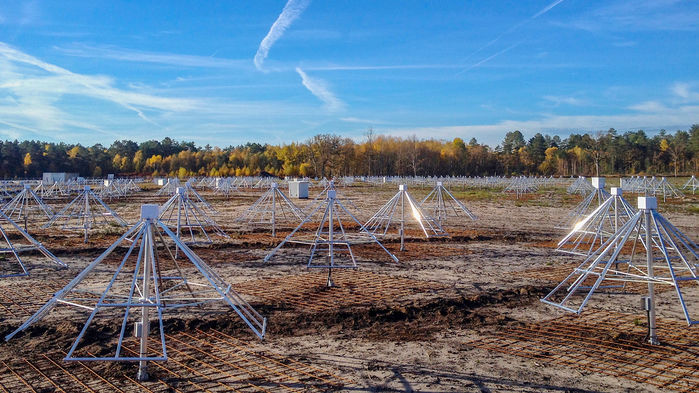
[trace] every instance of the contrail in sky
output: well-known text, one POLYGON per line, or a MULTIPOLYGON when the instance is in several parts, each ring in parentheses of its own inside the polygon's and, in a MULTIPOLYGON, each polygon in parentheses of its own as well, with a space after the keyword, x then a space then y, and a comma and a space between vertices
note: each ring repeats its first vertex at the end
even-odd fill
POLYGON ((520 44, 520 42, 518 42, 492 55, 469 66, 463 70, 457 73, 456 75, 459 75, 470 70, 479 66, 491 60, 496 57, 509 51, 514 48, 520 44))
MULTIPOLYGON (((511 33, 522 26, 539 17, 545 14, 565 0, 555 0, 539 11, 530 17, 512 26, 484 45, 469 55, 466 59, 469 59, 480 52, 496 43, 504 36, 511 33)), ((497 53, 485 59, 480 61, 474 65, 469 66, 468 68, 458 73, 459 74, 469 70, 513 48, 516 44, 515 45, 497 53)))
POLYGON ((265 60, 271 47, 284 33, 294 20, 298 18, 310 3, 310 0, 288 0, 288 1, 281 13, 261 42, 254 58, 254 63, 257 69, 261 71, 264 71, 262 67, 265 60))
POLYGON ((296 66, 296 72, 301 76, 303 85, 314 95, 322 101, 324 102, 328 110, 332 111, 336 111, 344 107, 344 103, 331 92, 324 81, 319 79, 310 77, 300 68, 296 66))

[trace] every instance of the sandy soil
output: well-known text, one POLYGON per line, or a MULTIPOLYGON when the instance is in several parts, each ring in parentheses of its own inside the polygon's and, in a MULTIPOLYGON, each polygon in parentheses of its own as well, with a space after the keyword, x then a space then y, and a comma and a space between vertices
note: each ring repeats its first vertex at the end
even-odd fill
MULTIPOLYGON (((359 270, 335 275, 336 288, 324 289, 325 273, 306 269, 308 250, 305 246, 285 246, 268 264, 261 261, 293 227, 286 224, 273 239, 266 228, 242 228, 232 221, 262 193, 253 189, 228 198, 205 191, 200 192, 220 214, 215 218, 230 238, 215 238, 214 245, 194 247, 194 251, 268 318, 268 337, 260 344, 224 305, 170 312, 166 317, 165 332, 215 327, 263 351, 268 351, 328 370, 350 381, 332 389, 344 391, 411 391, 431 392, 498 391, 534 392, 589 391, 668 391, 653 385, 558 364, 478 348, 469 344, 508 326, 547 321, 566 314, 538 301, 557 283, 523 272, 582 262, 580 257, 557 253, 551 247, 564 233, 554 228, 581 198, 552 187, 522 200, 496 192, 469 194, 468 190, 453 190, 478 217, 477 221, 456 218, 444 225, 451 237, 426 240, 415 225, 408 226, 405 251, 399 251, 397 232, 392 230, 383 244, 401 260, 396 265, 382 250, 366 245, 356 248, 359 270)), ((24 257, 32 269, 29 277, 0 279, 0 334, 9 333, 119 237, 121 230, 112 228, 95 232, 86 245, 79 235, 33 226, 29 232, 69 265, 68 269, 55 269, 36 254, 24 257)), ((0 361, 9 361, 41 351, 67 350, 87 314, 63 306, 9 343, 0 342, 0 361)), ((363 222, 397 191, 392 188, 346 187, 337 189, 342 199, 357 208, 358 221, 363 222)), ((699 240, 699 216, 687 207, 697 205, 697 196, 660 207, 660 211, 692 240, 699 240)), ((638 293, 596 294, 588 307, 637 315, 643 319, 638 293)), ((109 205, 130 223, 137 220, 139 203, 165 202, 165 197, 156 198, 151 190, 123 200, 114 200, 109 205)), ((673 291, 658 293, 658 316, 681 321, 682 316, 673 291)), ((87 289, 100 289, 121 260, 112 257, 84 284, 87 289)), ((417 201, 430 191, 426 188, 409 189, 417 201)), ((688 288, 687 299, 699 299, 699 288, 688 288)), ((103 368, 102 373, 133 373, 133 367, 123 371, 103 368)), ((197 272, 190 266, 181 267, 190 276, 197 272)), ((0 368, 0 385, 9 372, 0 368)), ((300 208, 307 208, 311 201, 298 201, 300 208)), ((109 319, 99 322, 109 327, 109 319)))

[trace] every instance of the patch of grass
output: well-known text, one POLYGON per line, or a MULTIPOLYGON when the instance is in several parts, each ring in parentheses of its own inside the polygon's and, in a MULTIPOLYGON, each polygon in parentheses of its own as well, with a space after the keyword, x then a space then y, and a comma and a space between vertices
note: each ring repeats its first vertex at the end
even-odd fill
POLYGON ((492 199, 500 193, 493 190, 485 189, 468 189, 470 190, 458 191, 451 191, 455 198, 466 201, 479 201, 488 200, 492 199))

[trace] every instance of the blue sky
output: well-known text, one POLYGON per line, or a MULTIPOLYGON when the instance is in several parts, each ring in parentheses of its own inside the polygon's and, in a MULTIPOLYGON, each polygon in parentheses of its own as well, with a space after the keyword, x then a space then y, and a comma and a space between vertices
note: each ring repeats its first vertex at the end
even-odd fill
POLYGON ((370 127, 380 134, 446 139, 459 137, 496 145, 508 131, 519 129, 528 137, 537 132, 556 134, 614 128, 621 130, 685 129, 699 121, 699 2, 672 0, 405 1, 319 0, 194 2, 188 1, 61 1, 4 2, 0 10, 0 139, 33 139, 107 145, 116 139, 144 140, 170 138, 225 147, 250 141, 277 144, 303 140, 315 134, 330 132, 360 140, 370 127))

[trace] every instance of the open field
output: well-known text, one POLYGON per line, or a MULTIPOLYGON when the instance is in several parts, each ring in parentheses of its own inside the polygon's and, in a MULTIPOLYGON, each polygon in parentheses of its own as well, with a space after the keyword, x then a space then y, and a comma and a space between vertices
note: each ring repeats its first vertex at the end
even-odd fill
MULTIPOLYGON (((401 261, 395 265, 383 251, 367 246, 356 247, 359 269, 334 272, 335 288, 325 288, 325 272, 306 269, 307 248, 287 245, 267 264, 262 259, 292 228, 282 228, 275 239, 264 229, 241 228, 232 221, 263 192, 251 189, 227 198, 204 190, 200 193, 221 213, 216 219, 231 239, 215 238, 215 244, 193 249, 268 319, 268 337, 260 342, 224 304, 169 312, 164 319, 169 361, 150 364, 151 380, 136 382, 136 365, 98 362, 66 362, 62 360, 82 326, 87 314, 62 307, 9 342, 0 342, 0 392, 108 392, 339 391, 358 392, 403 391, 439 392, 488 391, 565 392, 629 391, 640 392, 691 392, 699 390, 699 329, 686 326, 672 291, 657 291, 660 347, 645 344, 646 317, 639 305, 643 287, 633 286, 611 293, 597 293, 581 316, 567 314, 539 302, 582 258, 553 251, 563 232, 554 228, 583 197, 567 194, 564 187, 549 187, 519 199, 496 190, 452 189, 478 217, 478 221, 458 220, 444 225, 450 236, 426 241, 416 227, 408 227, 405 251, 400 251, 396 235, 383 242, 401 261)), ((91 236, 88 244, 83 244, 81 235, 33 227, 29 232, 69 265, 68 269, 55 269, 40 262, 38 256, 26 257, 33 269, 30 276, 0 279, 0 333, 4 338, 121 235, 119 229, 108 229, 91 236)), ((338 187, 339 197, 356 207, 362 223, 397 191, 395 185, 338 187)), ((695 242, 699 237, 699 196, 688 195, 682 200, 659 201, 659 211, 695 242)), ((151 185, 146 192, 106 202, 129 223, 137 220, 140 203, 164 203, 151 185)), ((119 329, 107 320, 101 320, 94 339, 119 329)), ((686 289, 688 303, 699 301, 699 286, 686 289)), ((417 187, 408 189, 419 201, 430 189, 417 187)), ((98 345, 88 346, 87 351, 100 352, 98 345)), ((116 265, 108 260, 103 270, 116 265)), ((313 188, 311 199, 321 190, 313 188)), ((625 196, 635 206, 635 197, 625 196)), ((303 209, 310 201, 298 202, 303 209)))

